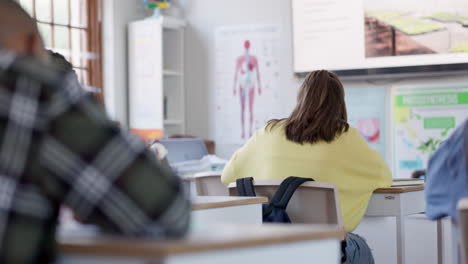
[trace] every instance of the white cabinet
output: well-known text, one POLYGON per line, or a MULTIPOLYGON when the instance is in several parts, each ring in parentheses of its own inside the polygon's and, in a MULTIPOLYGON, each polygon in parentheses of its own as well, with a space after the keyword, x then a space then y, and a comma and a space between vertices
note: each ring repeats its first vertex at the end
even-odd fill
POLYGON ((172 18, 164 17, 163 20, 163 77, 163 94, 164 131, 167 136, 174 134, 185 134, 185 100, 184 77, 184 36, 185 22, 181 20, 172 18))
POLYGON ((167 17, 159 17, 129 23, 128 45, 129 67, 129 123, 132 130, 147 138, 152 138, 185 133, 185 100, 184 77, 184 33, 185 21, 167 17))

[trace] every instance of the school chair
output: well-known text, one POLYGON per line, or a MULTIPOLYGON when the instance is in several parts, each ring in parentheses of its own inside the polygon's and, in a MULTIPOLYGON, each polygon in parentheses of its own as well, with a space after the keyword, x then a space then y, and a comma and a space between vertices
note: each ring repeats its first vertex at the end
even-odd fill
POLYGON ((221 181, 221 172, 206 172, 202 173, 198 173, 188 179, 194 186, 193 190, 195 191, 195 196, 229 196, 229 192, 227 188, 221 181))
MULTIPOLYGON (((315 224, 333 224, 343 228, 342 218, 340 210, 340 203, 338 199, 338 195, 336 185, 331 183, 317 182, 306 182, 299 187, 293 195, 287 207, 286 211, 290 218, 292 223, 315 224)), ((254 184, 256 195, 266 197, 270 200, 277 190, 282 181, 283 180, 255 180, 254 184)), ((238 195, 236 183, 231 183, 228 187, 230 196, 236 196, 238 195)))

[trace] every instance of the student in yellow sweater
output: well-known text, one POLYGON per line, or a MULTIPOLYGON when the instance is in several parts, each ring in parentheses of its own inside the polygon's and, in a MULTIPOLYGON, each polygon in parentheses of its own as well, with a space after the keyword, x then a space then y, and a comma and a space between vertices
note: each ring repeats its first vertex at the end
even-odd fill
MULTIPOLYGON (((222 180, 225 186, 239 178, 252 177, 259 180, 272 179, 284 179, 290 176, 309 177, 321 182, 327 182, 336 184, 338 189, 342 215, 345 228, 347 232, 353 231, 362 219, 373 191, 378 188, 391 186, 392 178, 388 167, 378 152, 370 148, 355 128, 348 126, 343 85, 335 74, 327 71, 321 70, 309 74, 300 88, 295 109, 287 119, 272 120, 263 128, 257 131, 253 137, 241 148, 235 153, 223 171, 222 180)), ((353 234, 349 234, 347 251, 348 263, 374 263, 369 249, 364 251, 362 247, 368 248, 363 239, 353 234), (360 252, 349 252, 355 248, 360 248, 360 252)))

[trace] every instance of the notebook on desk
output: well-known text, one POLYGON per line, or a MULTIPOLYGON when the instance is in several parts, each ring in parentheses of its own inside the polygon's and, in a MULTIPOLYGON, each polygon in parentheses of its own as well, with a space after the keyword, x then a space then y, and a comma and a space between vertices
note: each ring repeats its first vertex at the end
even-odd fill
POLYGON ((423 180, 425 179, 393 179, 393 182, 391 187, 408 186, 410 186, 423 185, 425 181, 423 180))

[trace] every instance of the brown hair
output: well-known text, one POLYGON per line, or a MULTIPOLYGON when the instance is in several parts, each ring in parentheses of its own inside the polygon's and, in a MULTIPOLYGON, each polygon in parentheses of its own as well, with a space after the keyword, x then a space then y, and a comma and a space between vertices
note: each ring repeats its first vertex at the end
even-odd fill
POLYGON ((348 131, 347 114, 344 96, 344 87, 336 74, 325 70, 310 72, 305 79, 299 90, 296 107, 288 118, 284 119, 275 119, 268 122, 267 128, 272 129, 280 122, 285 122, 285 131, 287 139, 300 144, 307 143, 315 143, 322 140, 326 142, 331 142, 342 133, 348 131))

